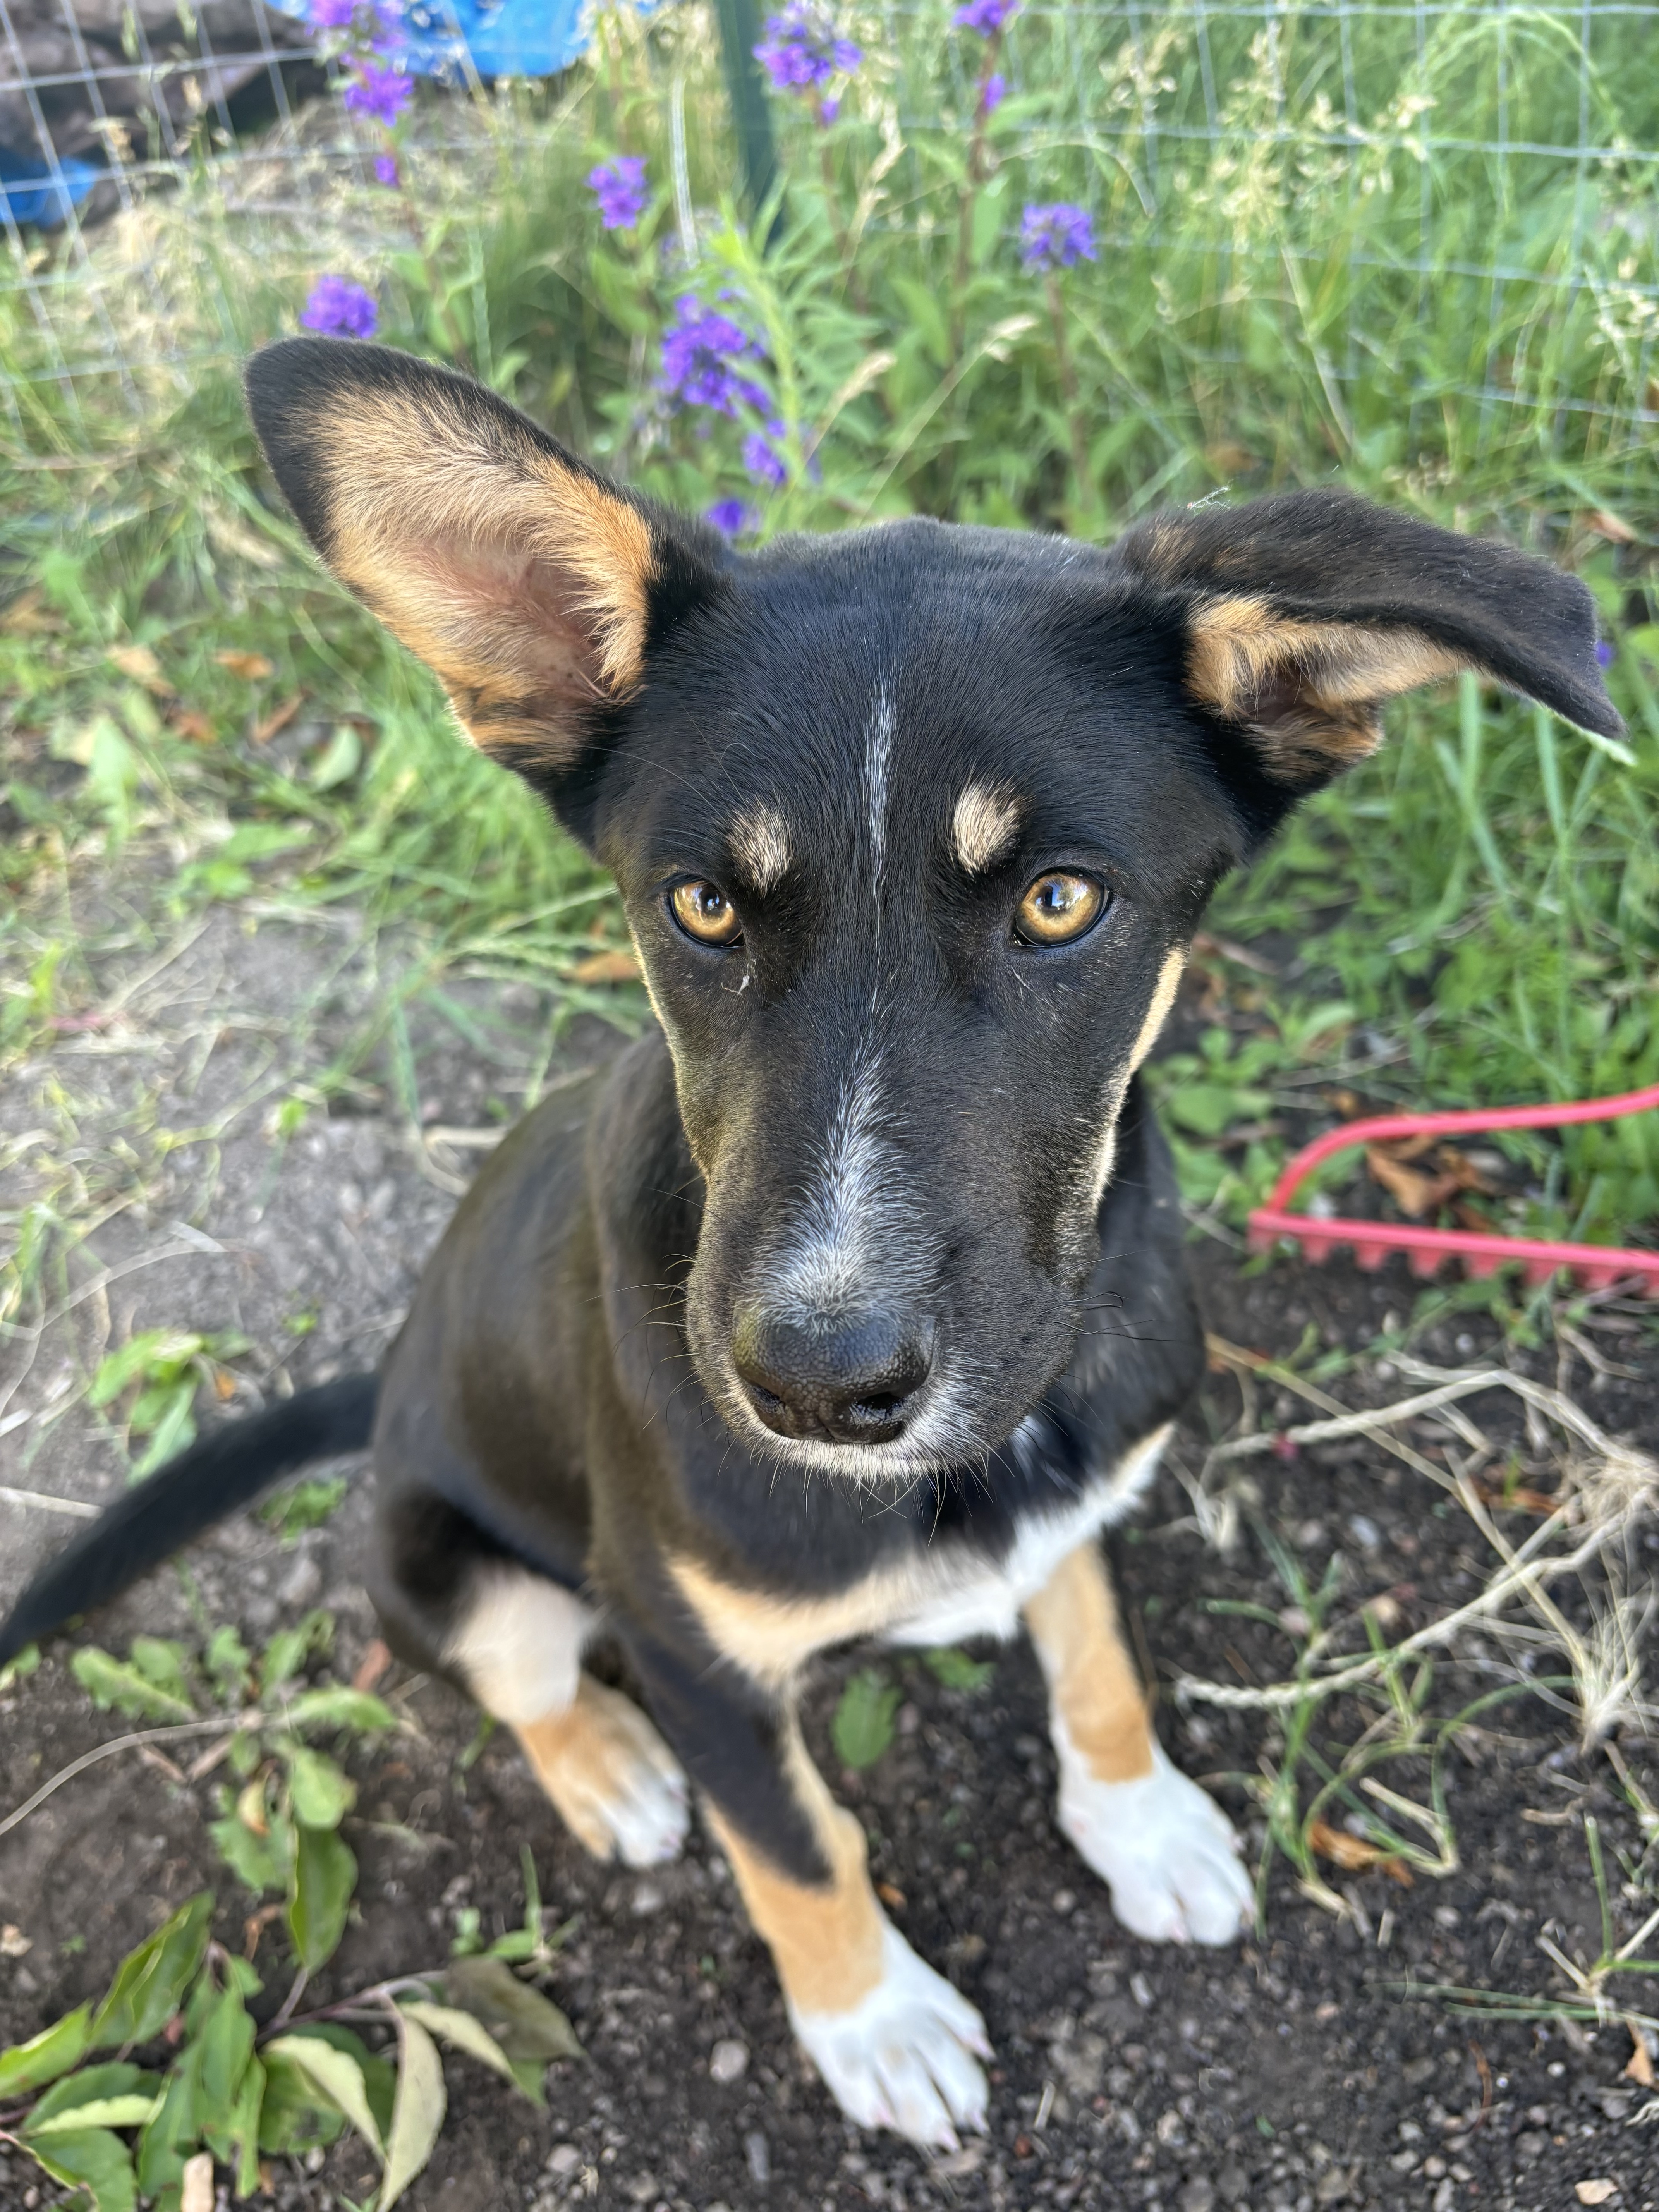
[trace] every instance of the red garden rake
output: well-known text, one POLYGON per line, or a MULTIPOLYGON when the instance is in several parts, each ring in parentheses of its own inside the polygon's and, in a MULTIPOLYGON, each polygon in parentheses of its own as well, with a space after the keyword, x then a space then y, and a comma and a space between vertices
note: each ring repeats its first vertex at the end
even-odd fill
POLYGON ((1528 1285, 1540 1285, 1564 1267, 1587 1289, 1600 1290, 1634 1276, 1644 1294, 1659 1297, 1659 1252, 1519 1238, 1503 1235, 1313 1215, 1287 1210, 1291 1197, 1322 1159, 1349 1147, 1389 1139, 1565 1126, 1615 1118, 1659 1106, 1659 1084, 1623 1096, 1561 1104, 1496 1110, 1395 1115, 1358 1120, 1328 1132, 1299 1151, 1282 1172, 1267 1202, 1249 1216, 1249 1242, 1252 1250, 1268 1250, 1279 1237, 1291 1240, 1315 1262, 1322 1262, 1336 1246, 1352 1246, 1359 1267, 1374 1272, 1395 1251, 1405 1251, 1413 1274, 1430 1279, 1446 1259, 1459 1260, 1471 1276, 1485 1279, 1507 1265, 1519 1265, 1528 1285))

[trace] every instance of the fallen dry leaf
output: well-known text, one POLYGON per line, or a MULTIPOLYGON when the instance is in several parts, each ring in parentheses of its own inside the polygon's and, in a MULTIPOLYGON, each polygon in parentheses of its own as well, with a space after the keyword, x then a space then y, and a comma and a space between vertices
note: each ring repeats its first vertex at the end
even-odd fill
POLYGON ((1504 1510, 1520 1510, 1540 1515, 1548 1515, 1557 1511, 1562 1502, 1559 1498, 1526 1486, 1506 1489, 1501 1485, 1489 1485, 1477 1477, 1473 1486, 1482 1504, 1504 1510))
POLYGON ((1576 2197, 1580 2203, 1586 2206, 1597 2206, 1606 2203, 1618 2192, 1619 2184, 1607 2177, 1582 2179, 1574 2185, 1576 2197))
POLYGON ((274 665, 262 653, 233 649, 218 652, 214 657, 216 664, 234 676, 250 682, 263 680, 275 673, 274 665))
POLYGON ((620 983, 638 980, 641 973, 638 963, 632 953, 617 950, 607 950, 587 957, 576 963, 569 971, 569 980, 580 985, 620 983))
POLYGON ((1653 2060, 1640 2027, 1633 2021, 1627 2020, 1626 2024, 1632 2040, 1632 2054, 1624 2070, 1625 2075, 1642 2087, 1648 2088, 1653 2087, 1656 2078, 1653 2060))
POLYGON ((149 647, 140 643, 110 649, 107 658, 120 672, 158 696, 171 696, 174 689, 163 674, 155 653, 149 647))
POLYGON ((879 1881, 875 1886, 878 1894, 884 1902, 896 1910, 904 1908, 907 1902, 904 1893, 890 1882, 879 1881))
POLYGON ((6 1923, 0 1930, 0 1956, 11 1959, 21 1959, 33 1948, 32 1941, 22 1935, 20 1928, 15 1923, 6 1923))
POLYGON ((352 1678, 352 1688, 362 1694, 372 1692, 382 1678, 391 1662, 392 1654, 385 1641, 376 1638, 367 1646, 352 1678))
POLYGON ((255 721, 250 733, 252 740, 256 744, 264 744, 289 724, 298 713, 307 695, 301 690, 291 695, 267 714, 255 721))
POLYGON ((179 709, 169 719, 169 726, 176 734, 191 742, 205 744, 211 744, 216 741, 216 729, 210 717, 196 709, 179 709))
POLYGON ((1589 518, 1589 526, 1613 544, 1630 544, 1638 541, 1638 532, 1621 517, 1604 508, 1594 512, 1589 518))
POLYGON ((179 2212, 213 2212, 215 2199, 214 2162, 210 2153, 204 2151, 193 2154, 185 2161, 181 2179, 179 2212))
POLYGON ((26 635, 60 632, 64 627, 64 621, 44 607, 42 592, 37 587, 24 592, 12 601, 0 617, 0 631, 15 635, 26 635))
POLYGON ((1413 1886, 1410 1870, 1398 1856, 1343 1831, 1334 1830, 1323 1822, 1316 1820, 1310 1824, 1306 1837, 1311 1850, 1346 1871, 1382 1870, 1403 1887, 1413 1886))
POLYGON ((1455 1178, 1447 1173, 1431 1176, 1407 1164, 1395 1154, 1378 1145, 1365 1147, 1366 1165, 1373 1179, 1388 1191, 1403 1212, 1415 1219, 1437 1208, 1460 1188, 1455 1178))

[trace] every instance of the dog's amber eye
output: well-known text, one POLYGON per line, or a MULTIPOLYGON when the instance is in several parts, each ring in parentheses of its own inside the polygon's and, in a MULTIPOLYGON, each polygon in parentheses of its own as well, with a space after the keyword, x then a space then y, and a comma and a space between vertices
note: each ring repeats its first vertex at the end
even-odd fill
POLYGON ((737 913, 726 896, 715 885, 705 880, 687 880, 674 885, 668 898, 673 917, 684 933, 699 943, 724 947, 734 945, 741 939, 741 927, 737 913))
POLYGON ((1065 871, 1054 871, 1042 876, 1027 889, 1015 913, 1015 935, 1024 943, 1045 946, 1062 944, 1079 938, 1092 927, 1103 910, 1108 898, 1103 887, 1088 878, 1065 871))

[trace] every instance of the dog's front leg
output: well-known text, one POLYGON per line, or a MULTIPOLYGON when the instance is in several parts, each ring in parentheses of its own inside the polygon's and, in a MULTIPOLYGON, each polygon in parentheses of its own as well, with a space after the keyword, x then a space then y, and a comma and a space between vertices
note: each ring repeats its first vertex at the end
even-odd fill
POLYGON ((1144 1938, 1223 1943, 1234 1939, 1250 1917, 1252 1897, 1232 1827, 1214 1801, 1170 1764, 1152 1729, 1145 1695, 1120 1631, 1115 1593, 1100 1550, 1092 1540, 1069 1554, 1025 1609, 1025 1619, 1049 1686, 1051 1732, 1060 1766, 1060 1824, 1091 1867, 1109 1884, 1115 1912, 1126 1927, 1144 1938))
POLYGON ((752 1923, 770 1948, 794 2031, 844 2111, 863 2126, 888 2126, 921 2143, 956 2148, 958 2129, 983 2130, 988 2088, 976 2058, 990 2056, 983 2023, 974 2006, 916 1954, 885 1917, 869 1882, 864 1830, 853 1814, 836 1803, 803 1745, 791 1701, 631 1646, 658 1723, 704 1796, 710 1826, 727 1855, 752 1923))

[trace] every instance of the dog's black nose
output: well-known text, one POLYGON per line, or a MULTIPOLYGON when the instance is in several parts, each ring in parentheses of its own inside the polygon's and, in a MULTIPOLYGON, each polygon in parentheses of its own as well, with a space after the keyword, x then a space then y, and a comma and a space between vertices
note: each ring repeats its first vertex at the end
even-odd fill
POLYGON ((877 1314, 831 1321, 786 1318, 751 1304, 741 1309, 735 1319, 732 1344, 734 1363, 751 1406, 767 1426, 783 1437, 853 1444, 886 1443, 899 1435, 930 1365, 927 1350, 894 1316, 877 1314))

